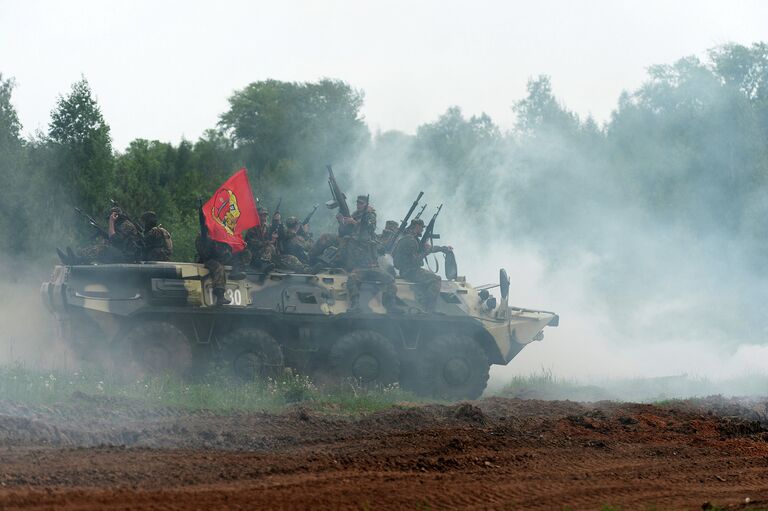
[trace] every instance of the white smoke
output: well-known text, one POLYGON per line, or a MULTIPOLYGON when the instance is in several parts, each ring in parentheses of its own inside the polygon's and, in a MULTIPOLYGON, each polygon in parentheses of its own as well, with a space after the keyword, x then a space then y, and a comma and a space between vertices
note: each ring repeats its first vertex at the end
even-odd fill
MULTIPOLYGON (((354 171, 349 194, 370 193, 382 228, 385 220, 400 220, 420 190, 426 192, 422 202, 430 203, 424 217, 427 221, 438 204, 445 203, 436 230, 443 236, 439 243, 454 246, 460 273, 475 285, 498 282, 499 268, 505 268, 511 279, 510 304, 556 312, 562 317, 559 328, 546 328, 544 341, 531 343, 508 366, 493 368, 491 386, 498 387, 512 376, 524 376, 547 370, 558 377, 589 381, 682 375, 723 381, 745 376, 768 374, 768 347, 766 333, 766 280, 751 267, 743 252, 724 236, 695 234, 670 226, 652 224, 639 211, 578 193, 565 194, 570 200, 583 203, 585 224, 563 216, 569 209, 553 209, 541 226, 519 226, 513 198, 507 197, 495 187, 494 172, 462 175, 460 190, 447 189, 435 176, 434 166, 416 167, 407 156, 409 140, 405 139, 399 151, 392 148, 391 136, 387 141, 390 158, 382 160, 380 150, 363 157, 354 171), (467 210, 476 206, 463 194, 480 186, 487 201, 481 205, 487 222, 471 220, 467 210), (560 246, 553 232, 568 234, 560 246), (571 242, 581 235, 591 242, 580 244, 571 242)), ((508 173, 517 166, 512 155, 498 167, 508 173)), ((534 188, 523 193, 539 193, 534 188)))

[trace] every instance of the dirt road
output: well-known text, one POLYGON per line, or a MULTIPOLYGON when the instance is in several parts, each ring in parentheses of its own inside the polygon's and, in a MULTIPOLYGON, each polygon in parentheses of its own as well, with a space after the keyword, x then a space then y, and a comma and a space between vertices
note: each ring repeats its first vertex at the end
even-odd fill
POLYGON ((594 404, 490 398, 473 403, 448 406, 404 406, 359 418, 339 417, 296 408, 280 414, 256 413, 219 414, 204 412, 189 413, 166 409, 146 410, 128 403, 82 396, 71 404, 47 407, 0 403, 0 509, 260 509, 453 509, 598 509, 607 505, 630 509, 701 509, 705 501, 727 509, 768 509, 768 402, 740 402, 718 399, 662 406, 604 403, 594 404))

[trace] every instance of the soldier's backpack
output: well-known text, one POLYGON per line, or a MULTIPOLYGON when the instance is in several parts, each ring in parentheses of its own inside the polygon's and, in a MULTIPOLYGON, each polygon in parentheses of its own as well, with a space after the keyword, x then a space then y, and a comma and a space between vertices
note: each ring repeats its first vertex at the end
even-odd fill
POLYGON ((156 227, 162 232, 163 247, 170 253, 168 254, 173 253, 173 243, 172 238, 170 232, 161 226, 156 227))
POLYGON ((148 236, 153 242, 154 246, 146 248, 151 249, 161 249, 167 252, 169 256, 173 251, 173 243, 171 235, 161 224, 152 228, 148 236))

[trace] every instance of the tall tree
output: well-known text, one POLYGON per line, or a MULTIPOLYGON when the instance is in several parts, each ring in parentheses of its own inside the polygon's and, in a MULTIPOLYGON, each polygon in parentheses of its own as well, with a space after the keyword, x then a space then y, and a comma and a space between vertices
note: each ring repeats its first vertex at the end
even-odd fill
MULTIPOLYGON (((486 113, 466 119, 460 108, 453 105, 434 122, 425 124, 418 128, 414 148, 415 159, 421 167, 434 169, 434 177, 442 183, 447 191, 456 191, 460 184, 471 185, 470 181, 462 178, 475 173, 482 174, 489 168, 499 164, 499 145, 502 139, 500 130, 486 113)), ((473 207, 476 201, 472 201, 473 207)))
POLYGON ((369 140, 370 134, 360 111, 363 103, 363 94, 342 81, 324 79, 314 83, 301 83, 270 80, 252 83, 232 95, 229 100, 230 108, 220 118, 220 126, 230 135, 241 154, 243 162, 256 177, 256 189, 264 192, 270 204, 280 195, 289 192, 298 199, 294 205, 317 199, 317 189, 324 185, 323 165, 330 162, 342 168, 354 159, 369 140))
POLYGON ((22 149, 23 145, 20 135, 21 125, 16 111, 11 101, 14 84, 13 78, 4 79, 0 73, 0 198, 0 248, 19 249, 23 242, 20 237, 22 233, 11 233, 12 226, 18 221, 18 213, 15 206, 18 202, 16 198, 18 194, 24 192, 20 182, 24 179, 22 165, 22 149))
POLYGON ((60 96, 52 113, 49 128, 49 138, 58 156, 58 166, 55 179, 60 186, 56 206, 62 207, 76 203, 93 214, 102 213, 108 196, 113 189, 113 168, 114 162, 109 127, 104 120, 97 102, 85 77, 72 85, 70 93, 65 96, 60 96))
POLYGON ((529 80, 527 86, 527 97, 514 104, 513 110, 517 116, 515 126, 517 133, 528 134, 557 131, 561 134, 574 133, 579 129, 579 117, 564 108, 557 100, 552 91, 551 81, 549 77, 543 75, 529 80))
POLYGON ((17 113, 11 102, 11 98, 15 83, 13 78, 3 79, 2 73, 0 73, 0 155, 5 154, 9 150, 13 150, 19 147, 21 144, 20 134, 21 126, 17 113))

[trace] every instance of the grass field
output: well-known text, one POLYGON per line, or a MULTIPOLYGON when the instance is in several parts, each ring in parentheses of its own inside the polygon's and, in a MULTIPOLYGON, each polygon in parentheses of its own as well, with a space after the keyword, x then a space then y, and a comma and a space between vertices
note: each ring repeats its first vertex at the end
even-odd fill
MULTIPOLYGON (((384 409, 399 403, 429 401, 402 390, 396 386, 367 388, 351 380, 320 388, 307 376, 287 373, 280 378, 266 381, 243 382, 230 378, 222 371, 213 370, 203 377, 189 382, 176 377, 147 377, 127 382, 113 377, 106 372, 93 370, 65 370, 43 371, 18 364, 0 365, 0 399, 43 404, 63 403, 77 393, 110 397, 123 397, 153 406, 170 406, 191 409, 232 410, 277 410, 296 403, 315 409, 348 413, 368 412, 384 409)), ((492 394, 506 397, 549 400, 663 402, 667 400, 703 397, 712 395, 745 396, 765 396, 768 392, 768 375, 752 375, 721 381, 685 376, 610 380, 587 384, 576 380, 558 377, 547 370, 525 376, 514 376, 492 394)))
POLYGON ((396 403, 418 401, 416 397, 394 386, 386 387, 366 388, 353 381, 344 381, 333 386, 320 389, 307 376, 287 374, 277 380, 246 382, 236 381, 216 371, 212 371, 204 377, 193 382, 170 376, 141 378, 130 382, 119 381, 104 372, 84 371, 46 371, 34 370, 20 364, 0 367, 0 399, 43 404, 51 404, 65 401, 78 393, 111 397, 123 397, 139 401, 151 406, 169 406, 193 409, 230 410, 277 410, 291 404, 298 403, 311 408, 349 413, 373 411, 389 407, 396 403))

